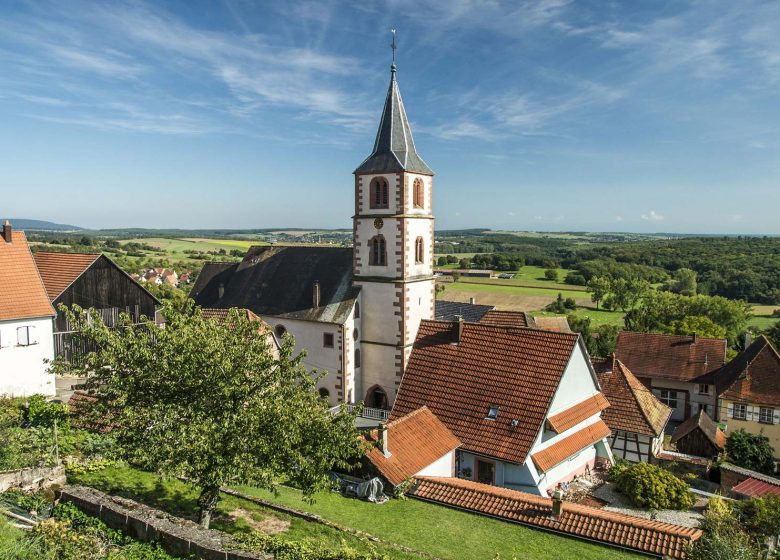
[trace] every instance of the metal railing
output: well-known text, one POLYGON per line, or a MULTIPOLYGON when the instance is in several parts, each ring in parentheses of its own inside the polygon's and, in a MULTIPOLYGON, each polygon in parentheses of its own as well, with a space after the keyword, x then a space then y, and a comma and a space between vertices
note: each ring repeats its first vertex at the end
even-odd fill
MULTIPOLYGON (((387 421, 390 415, 390 411, 382 409, 367 407, 363 407, 360 416, 361 418, 378 420, 383 421, 387 421)), ((354 404, 343 403, 330 409, 333 414, 338 413, 342 408, 350 412, 351 412, 358 406, 354 404)))

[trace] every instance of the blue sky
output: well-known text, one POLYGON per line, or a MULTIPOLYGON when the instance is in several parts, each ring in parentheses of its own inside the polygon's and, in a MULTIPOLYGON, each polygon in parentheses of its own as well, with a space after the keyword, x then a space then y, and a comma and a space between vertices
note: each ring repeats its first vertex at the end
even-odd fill
POLYGON ((438 228, 485 227, 520 230, 555 230, 780 233, 780 2, 603 2, 462 0, 310 1, 54 2, 10 0, 0 5, 0 186, 2 215, 53 220, 91 227, 351 227, 354 169, 370 152, 389 78, 390 27, 398 29, 398 78, 419 151, 436 173, 434 202, 438 228))

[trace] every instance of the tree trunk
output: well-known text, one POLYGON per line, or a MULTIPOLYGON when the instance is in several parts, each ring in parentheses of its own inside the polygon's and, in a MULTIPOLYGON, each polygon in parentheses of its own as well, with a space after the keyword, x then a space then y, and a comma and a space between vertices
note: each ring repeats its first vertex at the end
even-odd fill
POLYGON ((209 528, 211 516, 216 507, 219 497, 219 486, 208 486, 203 488, 203 489, 198 500, 199 509, 199 516, 198 523, 205 528, 209 528))

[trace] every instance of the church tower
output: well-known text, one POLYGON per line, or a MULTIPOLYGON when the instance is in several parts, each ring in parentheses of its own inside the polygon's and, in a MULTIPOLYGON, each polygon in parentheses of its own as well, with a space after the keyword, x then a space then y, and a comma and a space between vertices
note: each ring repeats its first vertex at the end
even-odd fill
POLYGON ((362 351, 361 378, 356 400, 364 399, 367 407, 390 408, 396 396, 421 320, 434 318, 435 281, 433 276, 434 220, 432 213, 432 186, 433 172, 417 153, 396 79, 396 65, 391 64, 391 78, 372 154, 355 169, 355 213, 353 223, 354 284, 361 288, 361 328, 360 339, 362 351))

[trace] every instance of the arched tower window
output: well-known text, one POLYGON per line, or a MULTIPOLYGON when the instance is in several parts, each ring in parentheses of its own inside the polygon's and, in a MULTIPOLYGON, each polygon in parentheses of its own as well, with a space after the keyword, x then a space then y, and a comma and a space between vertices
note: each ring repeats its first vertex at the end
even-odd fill
POLYGON ((386 251, 386 245, 384 237, 381 235, 373 237, 369 242, 370 252, 369 264, 377 266, 386 266, 387 262, 386 251))
POLYGON ((413 206, 416 208, 424 208, 424 184, 421 178, 416 178, 413 183, 413 206))
POLYGON ((374 385, 367 393, 365 403, 368 408, 387 409, 388 407, 388 400, 386 392, 378 385, 374 385))
POLYGON ((417 237, 415 243, 415 263, 419 264, 424 262, 424 242, 422 237, 417 237))
POLYGON ((387 181, 381 177, 377 177, 372 180, 370 187, 370 208, 389 208, 389 189, 387 181))
POLYGON ((354 358, 355 368, 357 368, 361 367, 361 353, 359 348, 356 348, 354 352, 354 358))

